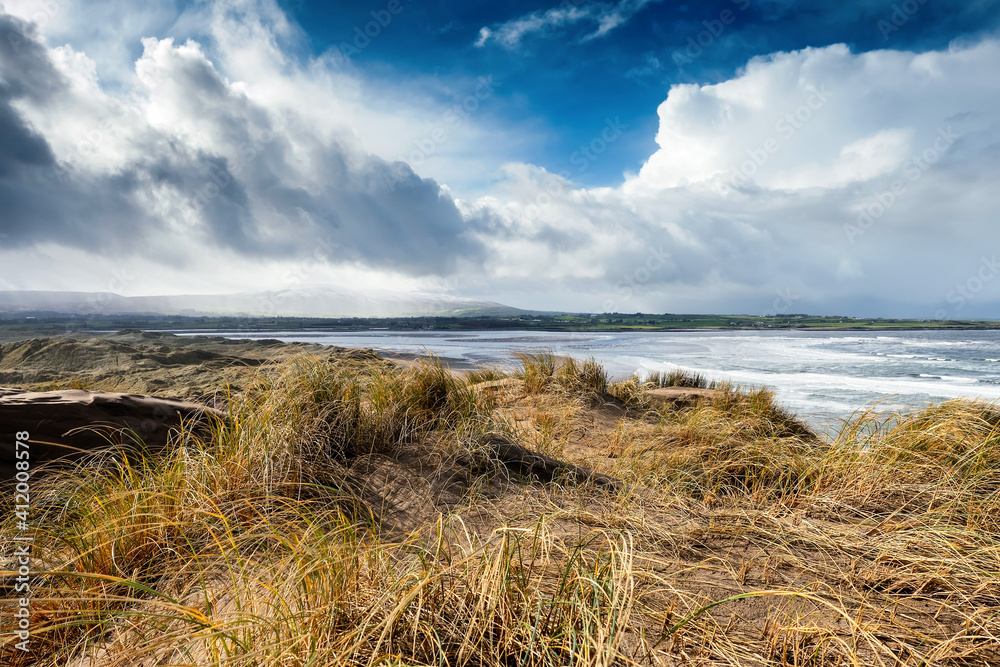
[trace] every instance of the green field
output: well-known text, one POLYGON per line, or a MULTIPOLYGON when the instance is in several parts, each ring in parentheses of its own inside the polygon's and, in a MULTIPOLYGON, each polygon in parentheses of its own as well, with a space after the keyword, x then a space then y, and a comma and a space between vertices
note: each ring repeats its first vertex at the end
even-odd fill
POLYGON ((800 329, 807 330, 983 329, 1000 329, 1000 322, 977 320, 930 320, 863 318, 793 314, 767 318, 745 315, 611 313, 607 314, 568 314, 534 313, 513 317, 480 316, 475 314, 436 316, 380 318, 315 318, 203 317, 111 315, 72 316, 68 315, 11 313, 0 315, 0 340, 13 340, 36 336, 48 336, 71 332, 104 332, 124 329, 205 331, 214 330, 281 331, 296 330, 338 331, 383 329, 400 330, 533 330, 556 331, 691 330, 703 329, 726 330, 800 329))

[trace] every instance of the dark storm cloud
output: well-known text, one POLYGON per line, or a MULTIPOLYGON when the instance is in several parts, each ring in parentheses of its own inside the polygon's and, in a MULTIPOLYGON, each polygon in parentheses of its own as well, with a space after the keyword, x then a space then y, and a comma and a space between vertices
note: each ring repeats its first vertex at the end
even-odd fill
POLYGON ((54 166, 55 159, 46 141, 32 130, 22 119, 12 105, 17 98, 29 98, 42 101, 65 83, 51 66, 42 47, 26 34, 31 34, 28 25, 12 17, 0 15, 0 134, 3 138, 3 146, 0 150, 0 178, 5 178, 18 173, 23 168, 41 168, 54 166))
POLYGON ((253 190, 255 199, 277 214, 279 229, 294 230, 291 234, 270 233, 259 253, 274 252, 271 242, 278 243, 286 254, 307 252, 317 245, 337 247, 331 254, 334 259, 400 270, 419 275, 451 272, 460 258, 476 261, 480 260, 484 249, 470 236, 475 229, 474 222, 465 220, 451 198, 432 180, 419 177, 404 163, 389 163, 374 155, 358 156, 339 146, 327 146, 315 156, 314 169, 323 187, 317 191, 287 183, 276 177, 289 157, 284 149, 276 149, 261 159, 262 164, 246 176, 247 187, 253 190))
MULTIPOLYGON (((12 102, 21 97, 45 98, 62 83, 48 62, 42 47, 24 34, 30 33, 28 25, 12 17, 0 15, 0 135, 3 139, 0 156, 0 187, 11 189, 12 184, 8 179, 17 177, 23 169, 36 169, 54 166, 55 159, 46 141, 28 126, 13 107, 12 102)), ((24 205, 16 202, 10 202, 13 209, 24 205)))
POLYGON ((146 92, 150 108, 178 121, 176 127, 161 123, 153 127, 142 112, 121 113, 119 132, 131 142, 123 154, 110 157, 114 165, 97 173, 71 155, 61 162, 48 140, 27 122, 14 104, 23 99, 42 113, 66 113, 71 83, 63 76, 29 25, 9 16, 0 17, 0 188, 0 230, 6 247, 28 247, 45 242, 110 253, 145 252, 154 245, 161 261, 173 261, 181 244, 172 228, 181 219, 188 240, 258 258, 296 258, 322 247, 332 263, 346 262, 422 275, 452 271, 461 257, 475 262, 484 252, 450 196, 433 180, 418 177, 406 164, 391 164, 352 145, 315 136, 315 130, 291 115, 281 118, 249 99, 242 89, 229 83, 192 42, 177 48, 169 41, 152 44, 153 84, 146 92))
POLYGON ((374 156, 368 156, 366 167, 361 174, 346 170, 328 179, 334 184, 329 194, 318 199, 314 204, 334 213, 339 218, 333 228, 333 237, 357 259, 376 257, 385 263, 418 273, 433 273, 445 268, 450 270, 459 256, 476 260, 481 254, 483 249, 469 237, 470 229, 450 197, 443 193, 434 181, 419 177, 404 165, 393 166, 374 156))
POLYGON ((21 168, 32 167, 52 167, 55 163, 54 157, 46 141, 30 129, 11 106, 11 96, 0 84, 0 134, 3 138, 4 146, 0 154, 0 177, 8 176, 17 173, 21 168))
POLYGON ((43 107, 56 99, 70 84, 54 67, 44 46, 38 42, 31 25, 7 15, 0 15, 0 138, 0 229, 5 247, 23 247, 49 241, 95 250, 117 250, 133 244, 138 236, 132 232, 135 223, 145 217, 127 198, 136 187, 135 180, 125 173, 96 179, 86 177, 57 161, 49 144, 22 117, 13 104, 21 99, 43 107))
POLYGON ((43 102, 51 97, 54 92, 66 85, 66 80, 52 65, 45 47, 39 42, 33 25, 6 14, 0 14, 0 72, 7 101, 12 98, 27 98, 37 102, 43 102))

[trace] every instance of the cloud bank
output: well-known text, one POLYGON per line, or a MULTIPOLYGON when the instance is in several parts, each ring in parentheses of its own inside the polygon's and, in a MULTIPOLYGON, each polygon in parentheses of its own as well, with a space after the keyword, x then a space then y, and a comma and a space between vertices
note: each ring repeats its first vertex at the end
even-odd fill
MULTIPOLYGON (((132 292, 192 292, 192 275, 205 282, 202 292, 218 292, 220 284, 248 289, 276 289, 298 280, 450 291, 531 308, 634 312, 832 313, 962 318, 993 316, 1000 294, 995 257, 1000 251, 995 212, 1000 209, 1000 83, 994 75, 1000 44, 993 38, 922 53, 886 49, 857 54, 841 44, 757 57, 731 79, 710 85, 674 85, 658 108, 657 149, 637 171, 606 187, 582 188, 574 180, 621 136, 620 123, 608 118, 559 174, 525 162, 497 165, 489 194, 459 192, 427 175, 427 164, 399 161, 413 154, 411 137, 432 136, 451 106, 416 108, 403 98, 395 112, 366 92, 363 78, 336 54, 301 60, 289 55, 296 31, 274 3, 242 0, 200 9, 206 33, 197 40, 174 36, 144 37, 130 70, 105 83, 87 52, 48 43, 45 30, 10 14, 0 16, 0 35, 16 35, 0 44, 0 263, 0 288, 105 289, 117 269, 128 267, 132 292), (379 129, 408 140, 380 138, 379 129)), ((491 39, 509 39, 575 22, 599 20, 592 37, 629 19, 643 2, 562 7, 490 30, 491 39)), ((455 145, 487 132, 474 116, 455 145)))
POLYGON ((6 45, 0 65, 0 116, 6 143, 0 155, 0 186, 6 210, 4 218, 5 248, 14 250, 45 242, 109 253, 144 253, 149 260, 184 261, 189 249, 209 247, 246 256, 291 258, 321 247, 332 262, 355 263, 422 276, 453 271, 459 259, 473 262, 483 250, 472 236, 473 222, 462 218, 452 197, 437 182, 419 176, 408 166, 366 152, 351 129, 334 118, 319 123, 302 111, 304 99, 283 98, 268 89, 267 73, 288 77, 303 76, 276 48, 271 33, 254 13, 214 15, 216 29, 228 42, 223 47, 243 60, 259 59, 259 86, 225 76, 197 42, 146 38, 128 93, 113 97, 101 86, 92 60, 68 47, 48 48, 29 24, 8 15, 0 18, 0 34, 18 35, 6 45))
MULTIPOLYGON (((588 310, 662 310, 657 303, 679 310, 723 310, 731 312, 858 312, 957 317, 987 314, 1000 293, 1000 281, 986 282, 961 305, 953 293, 971 280, 975 288, 980 264, 1000 251, 1000 236, 993 221, 1000 199, 990 184, 998 179, 1000 82, 988 74, 1000 57, 1000 43, 991 41, 921 54, 885 50, 853 55, 843 44, 753 59, 737 77, 716 85, 675 85, 659 108, 658 150, 618 187, 583 190, 571 186, 572 170, 554 175, 526 165, 507 168, 508 201, 485 202, 505 221, 505 235, 488 240, 494 271, 523 276, 545 256, 544 280, 551 284, 574 284, 589 293, 602 292, 605 298, 588 310), (546 249, 543 240, 559 238, 555 248, 546 249)), ((603 138, 597 135, 590 147, 593 159, 600 159, 603 138)))

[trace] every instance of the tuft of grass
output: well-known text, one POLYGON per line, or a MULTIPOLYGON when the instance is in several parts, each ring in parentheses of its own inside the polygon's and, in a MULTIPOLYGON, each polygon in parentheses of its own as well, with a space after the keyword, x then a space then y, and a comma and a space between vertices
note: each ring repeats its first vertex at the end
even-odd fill
POLYGON ((507 379, 509 374, 502 369, 494 366, 486 366, 467 372, 465 376, 468 383, 472 385, 488 382, 492 382, 507 379))
POLYGON ((675 369, 665 373, 657 372, 650 373, 646 379, 645 383, 655 388, 679 387, 700 388, 710 388, 710 383, 702 374, 679 369, 675 369))
MULTIPOLYGON (((727 383, 717 385, 717 392, 710 402, 703 402, 683 411, 666 410, 659 412, 657 423, 625 422, 619 425, 615 449, 621 452, 618 473, 627 477, 641 476, 655 479, 657 484, 676 493, 702 498, 726 497, 770 500, 792 497, 800 493, 816 475, 814 463, 825 447, 812 432, 774 402, 772 392, 765 389, 741 390, 727 383)), ((638 379, 634 378, 627 386, 632 389, 638 385, 638 379)))
POLYGON ((524 384, 525 391, 530 394, 543 393, 553 382, 557 366, 557 360, 555 354, 550 350, 531 353, 517 353, 516 356, 522 365, 517 374, 524 384))
POLYGON ((608 377, 603 367, 592 358, 587 359, 581 363, 567 356, 556 371, 556 380, 559 386, 568 392, 576 394, 585 395, 598 399, 602 398, 607 394, 609 383, 608 377))
POLYGON ((629 408, 636 409, 645 409, 649 407, 649 401, 646 392, 646 386, 642 379, 637 375, 633 375, 628 378, 611 383, 608 387, 608 394, 629 408))

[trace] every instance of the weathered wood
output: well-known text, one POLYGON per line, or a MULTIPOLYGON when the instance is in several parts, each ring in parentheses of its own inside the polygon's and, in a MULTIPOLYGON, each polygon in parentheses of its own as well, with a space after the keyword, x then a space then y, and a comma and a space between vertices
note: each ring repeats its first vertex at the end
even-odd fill
POLYGON ((0 389, 0 481, 10 479, 15 472, 15 435, 26 430, 30 435, 30 461, 33 472, 39 465, 58 459, 75 459, 109 447, 123 445, 134 451, 160 451, 168 444, 171 433, 177 431, 181 423, 205 426, 207 414, 221 419, 225 416, 217 410, 191 402, 142 395, 76 390, 41 392, 28 392, 15 389, 0 389))

